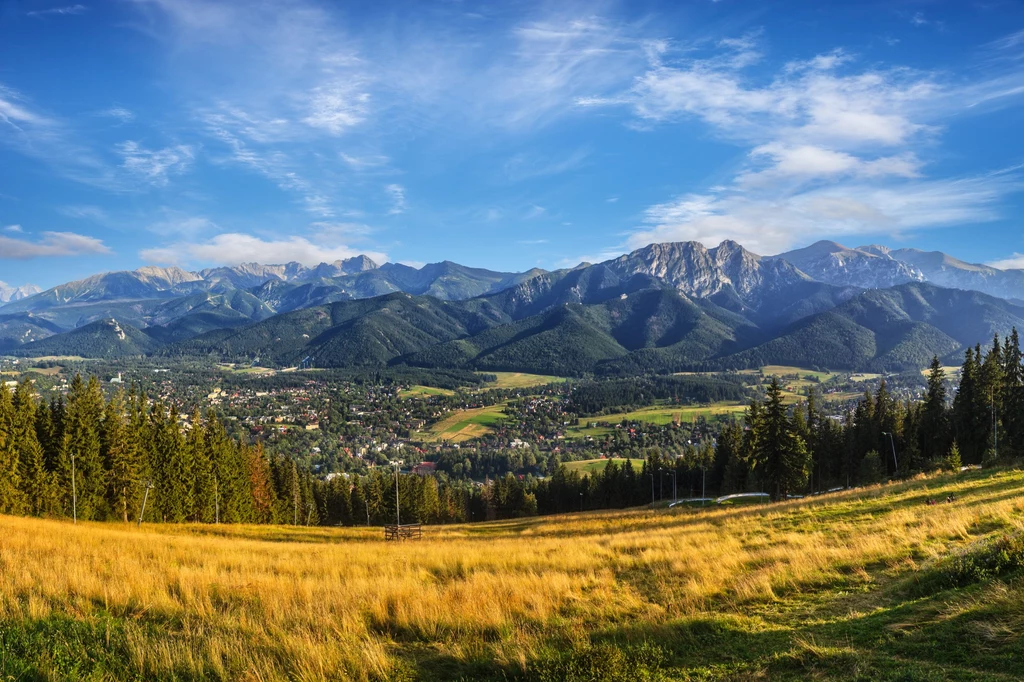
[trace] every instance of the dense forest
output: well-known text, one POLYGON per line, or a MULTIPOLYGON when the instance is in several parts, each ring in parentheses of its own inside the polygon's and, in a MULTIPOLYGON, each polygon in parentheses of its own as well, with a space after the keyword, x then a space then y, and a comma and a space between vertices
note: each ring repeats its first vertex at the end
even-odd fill
MULTIPOLYGON (((437 476, 397 475, 392 467, 380 467, 363 476, 348 473, 319 478, 288 457, 266 454, 261 446, 230 437, 217 413, 183 415, 134 389, 117 392, 105 399, 98 380, 74 377, 66 396, 39 403, 31 382, 25 379, 12 393, 0 385, 0 513, 126 521, 333 524, 387 524, 400 513, 405 522, 446 523, 636 505, 668 497, 753 491, 765 491, 777 499, 911 475, 916 472, 984 463, 1024 454, 1024 369, 1017 330, 1002 341, 997 337, 986 352, 980 346, 967 350, 956 391, 950 400, 945 374, 937 357, 933 360, 921 399, 896 400, 883 382, 842 417, 826 416, 814 391, 801 403, 786 405, 779 383, 773 379, 764 398, 752 400, 743 418, 703 434, 696 442, 656 441, 638 453, 645 459, 641 469, 611 461, 598 474, 582 474, 550 460, 545 476, 504 474, 477 484, 468 477, 501 471, 466 455, 460 460, 439 460, 437 476)), ((589 410, 675 395, 682 385, 690 395, 698 383, 710 399, 727 397, 737 386, 689 379, 643 378, 577 386, 571 398, 589 410)), ((521 465, 532 469, 529 451, 521 465)))

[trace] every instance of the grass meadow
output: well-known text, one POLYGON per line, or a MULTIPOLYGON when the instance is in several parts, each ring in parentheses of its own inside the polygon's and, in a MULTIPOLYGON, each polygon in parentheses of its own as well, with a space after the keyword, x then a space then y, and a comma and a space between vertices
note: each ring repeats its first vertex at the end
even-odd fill
POLYGON ((505 404, 499 403, 494 405, 463 410, 456 410, 431 426, 429 430, 420 435, 423 439, 429 441, 444 440, 459 443, 486 435, 497 424, 505 418, 504 410, 505 404))
POLYGON ((986 564, 968 561, 989 536, 1014 537, 1024 525, 1023 472, 1006 470, 940 476, 773 505, 753 507, 602 512, 426 529, 423 541, 383 543, 380 530, 236 526, 132 526, 0 517, 0 680, 208 679, 279 680, 716 680, 720 679, 1011 680, 1024 677, 1024 594, 1017 554, 1002 550, 990 555, 1017 559, 986 564), (928 506, 927 498, 957 499, 928 506))
MULTIPOLYGON (((594 475, 603 472, 606 466, 608 466, 609 458, 599 458, 597 459, 570 461, 563 463, 567 470, 594 475)), ((640 472, 646 460, 637 458, 610 458, 616 462, 619 466, 624 466, 627 461, 631 462, 635 471, 640 472)))

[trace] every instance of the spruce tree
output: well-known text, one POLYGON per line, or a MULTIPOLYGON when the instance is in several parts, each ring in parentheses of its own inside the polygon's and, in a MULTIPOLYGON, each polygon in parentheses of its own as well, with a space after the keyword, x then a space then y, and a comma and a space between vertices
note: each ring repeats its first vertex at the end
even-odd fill
POLYGON ((773 377, 769 385, 763 409, 756 453, 755 466, 760 471, 762 479, 768 487, 774 500, 784 500, 788 494, 802 491, 807 483, 810 466, 810 456, 802 439, 795 433, 793 425, 782 399, 782 391, 777 379, 773 377))
POLYGON ((0 513, 15 514, 22 513, 24 506, 24 497, 21 485, 21 464, 15 444, 14 423, 14 409, 11 396, 5 384, 0 381, 0 513))
POLYGON ((108 508, 106 503, 107 481, 101 453, 100 430, 105 404, 98 380, 91 376, 87 383, 77 374, 70 384, 65 411, 64 440, 60 453, 59 474, 66 511, 70 514, 73 504, 73 493, 77 493, 77 515, 79 519, 101 519, 106 517, 108 508))
POLYGON ((1005 450, 1015 456, 1024 455, 1024 370, 1022 353, 1017 329, 1015 327, 1005 340, 1002 356, 1003 364, 1001 396, 1001 412, 1000 419, 1002 427, 1000 434, 1000 449, 1005 450))
POLYGON ((11 435, 12 443, 19 461, 22 504, 26 512, 39 516, 52 510, 52 482, 45 465, 45 457, 37 436, 36 425, 36 408, 32 381, 26 378, 16 388, 12 402, 12 421, 11 435))
POLYGON ((919 446, 922 456, 928 461, 938 461, 944 456, 948 447, 950 427, 945 382, 945 373, 936 355, 930 365, 919 434, 919 446))
POLYGON ((139 497, 141 481, 137 440, 131 436, 128 410, 123 392, 119 390, 111 398, 106 405, 101 433, 101 439, 104 463, 108 474, 108 504, 112 516, 126 522, 134 518, 140 501, 139 497))

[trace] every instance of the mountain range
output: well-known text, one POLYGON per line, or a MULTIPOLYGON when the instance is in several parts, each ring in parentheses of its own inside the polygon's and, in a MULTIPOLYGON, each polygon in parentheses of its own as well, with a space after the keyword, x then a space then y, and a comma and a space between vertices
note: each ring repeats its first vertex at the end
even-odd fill
POLYGON ((130 355, 194 356, 286 366, 307 362, 319 366, 377 366, 389 364, 578 375, 588 373, 621 374, 782 364, 894 372, 924 366, 934 354, 952 361, 967 347, 1024 325, 1024 272, 969 264, 943 254, 878 246, 851 248, 825 241, 777 256, 761 257, 728 240, 711 249, 697 242, 653 244, 605 262, 554 271, 498 272, 443 262, 416 268, 359 257, 316 266, 247 264, 196 271, 151 267, 97 275, 13 300, 0 307, 0 351, 25 355, 77 355, 108 358, 130 355))

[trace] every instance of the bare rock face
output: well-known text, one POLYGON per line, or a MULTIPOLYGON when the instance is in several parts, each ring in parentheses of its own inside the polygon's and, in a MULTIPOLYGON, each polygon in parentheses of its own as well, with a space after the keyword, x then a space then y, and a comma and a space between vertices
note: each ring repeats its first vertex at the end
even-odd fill
POLYGON ((695 298, 705 298, 726 292, 737 295, 745 304, 757 307, 764 296, 793 284, 810 279, 788 263, 764 259, 732 241, 724 241, 717 247, 709 249, 699 242, 682 242, 653 244, 603 264, 624 277, 643 274, 664 280, 682 292, 695 298))
POLYGON ((893 258, 887 248, 875 245, 853 249, 831 241, 820 241, 808 247, 781 254, 772 258, 788 262, 815 280, 839 286, 853 286, 863 288, 885 288, 905 283, 926 281, 924 274, 912 265, 893 258))

